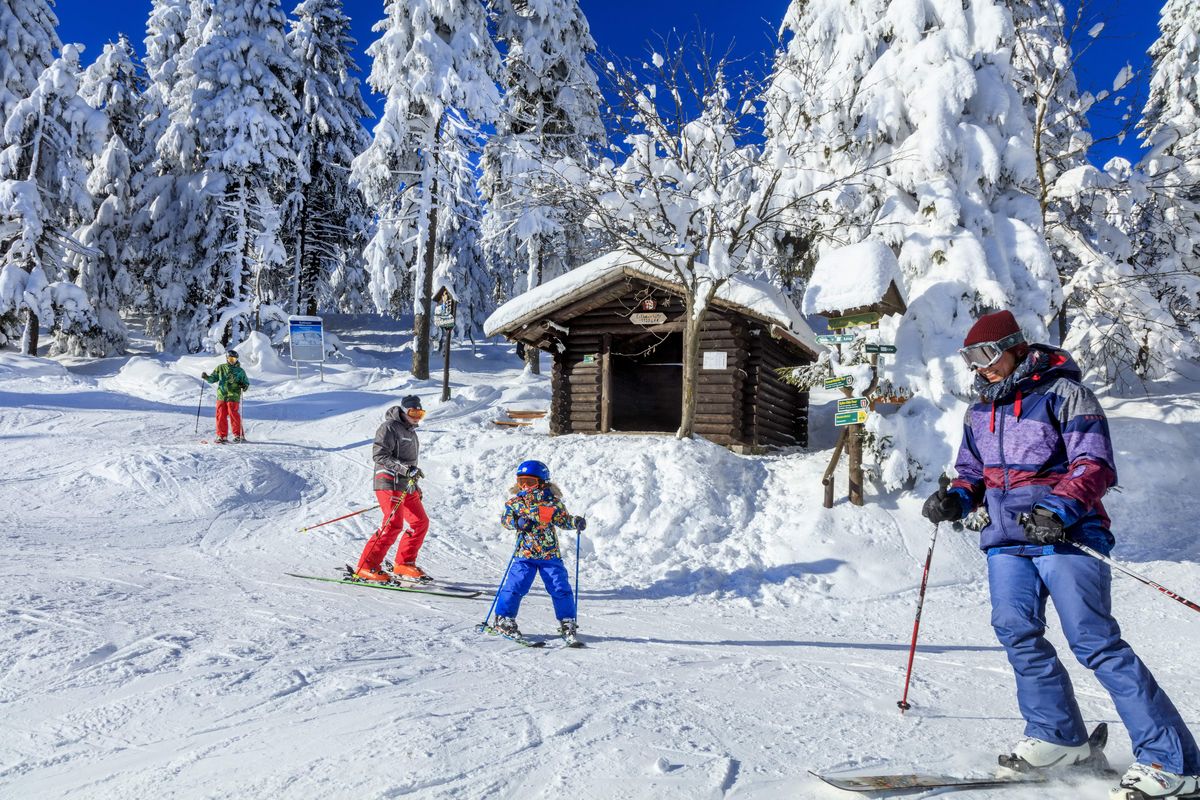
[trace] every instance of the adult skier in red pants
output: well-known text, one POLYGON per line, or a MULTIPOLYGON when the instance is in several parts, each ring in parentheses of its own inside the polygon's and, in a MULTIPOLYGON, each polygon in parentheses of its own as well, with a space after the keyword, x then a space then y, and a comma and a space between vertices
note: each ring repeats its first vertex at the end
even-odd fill
POLYGON ((417 482, 424 475, 417 467, 419 447, 416 428, 425 414, 418 396, 411 395, 402 398, 400 405, 389 408, 376 434, 373 447, 374 475, 373 486, 383 514, 383 523, 366 544, 358 562, 355 575, 362 580, 376 582, 389 582, 394 576, 383 570, 383 562, 393 543, 400 537, 393 573, 397 578, 426 582, 432 579, 414 563, 429 527, 429 520, 423 507, 417 482), (407 525, 408 530, 401 535, 407 525))

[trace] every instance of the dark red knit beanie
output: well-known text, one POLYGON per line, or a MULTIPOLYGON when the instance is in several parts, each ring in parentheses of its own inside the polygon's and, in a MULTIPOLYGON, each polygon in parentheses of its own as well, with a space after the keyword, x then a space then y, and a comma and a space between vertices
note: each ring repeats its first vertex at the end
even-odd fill
POLYGON ((963 342, 964 347, 980 343, 998 341, 1012 334, 1019 332, 1020 328, 1011 311, 1004 310, 981 316, 970 329, 963 342))

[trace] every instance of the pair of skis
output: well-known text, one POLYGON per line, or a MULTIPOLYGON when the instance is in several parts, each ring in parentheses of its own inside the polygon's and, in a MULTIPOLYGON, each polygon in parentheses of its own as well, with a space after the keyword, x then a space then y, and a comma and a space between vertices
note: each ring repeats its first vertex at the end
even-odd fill
MULTIPOLYGON (((510 634, 498 629, 493 626, 480 623, 475 628, 477 632, 500 636, 527 648, 543 648, 553 637, 546 639, 531 639, 523 634, 510 634)), ((564 642, 564 647, 571 648, 583 648, 587 646, 573 634, 559 636, 564 642)))
POLYGON ((1000 756, 1000 765, 1006 769, 1004 773, 986 777, 972 778, 930 773, 914 773, 842 776, 809 772, 824 782, 844 791, 884 795, 937 789, 948 791, 1016 785, 1025 785, 1050 783, 1082 774, 1112 777, 1117 773, 1110 769, 1103 752, 1108 736, 1107 723, 1099 723, 1088 738, 1091 754, 1086 761, 1078 765, 1051 770, 1023 771, 1011 756, 1000 756))

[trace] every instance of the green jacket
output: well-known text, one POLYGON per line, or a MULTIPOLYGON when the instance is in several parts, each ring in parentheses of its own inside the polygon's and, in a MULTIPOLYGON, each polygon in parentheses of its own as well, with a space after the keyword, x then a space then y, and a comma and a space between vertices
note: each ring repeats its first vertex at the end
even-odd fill
POLYGON ((249 387, 248 377, 240 365, 231 365, 223 362, 204 378, 210 383, 218 383, 217 400, 226 401, 240 402, 243 391, 249 387))

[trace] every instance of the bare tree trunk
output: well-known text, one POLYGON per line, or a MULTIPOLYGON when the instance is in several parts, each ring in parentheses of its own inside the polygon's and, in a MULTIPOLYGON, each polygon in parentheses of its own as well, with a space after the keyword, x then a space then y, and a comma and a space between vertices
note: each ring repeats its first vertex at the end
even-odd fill
POLYGON ((22 351, 25 355, 36 356, 39 342, 39 317, 30 309, 26 309, 26 324, 22 339, 23 346, 22 351))
MULTIPOLYGON (((541 243, 535 236, 530 245, 530 277, 528 289, 531 289, 541 284, 543 271, 541 254, 542 252, 541 243)), ((540 374, 540 349, 528 345, 525 350, 526 363, 529 370, 532 374, 540 374)))
POLYGON ((693 293, 689 291, 685 293, 685 317, 683 335, 683 357, 681 423, 676 435, 678 439, 692 438, 694 434, 694 422, 698 391, 700 334, 704 315, 708 309, 697 318, 695 311, 696 300, 693 293))
MULTIPOLYGON (((414 340, 412 370, 413 376, 419 379, 428 379, 430 375, 429 365, 430 359, 431 337, 432 287, 436 257, 438 170, 436 155, 432 155, 433 162, 428 166, 428 187, 429 207, 427 217, 427 233, 424 256, 424 271, 419 289, 419 307, 414 315, 414 340)), ((442 121, 439 117, 431 144, 436 149, 440 136, 442 121)))

